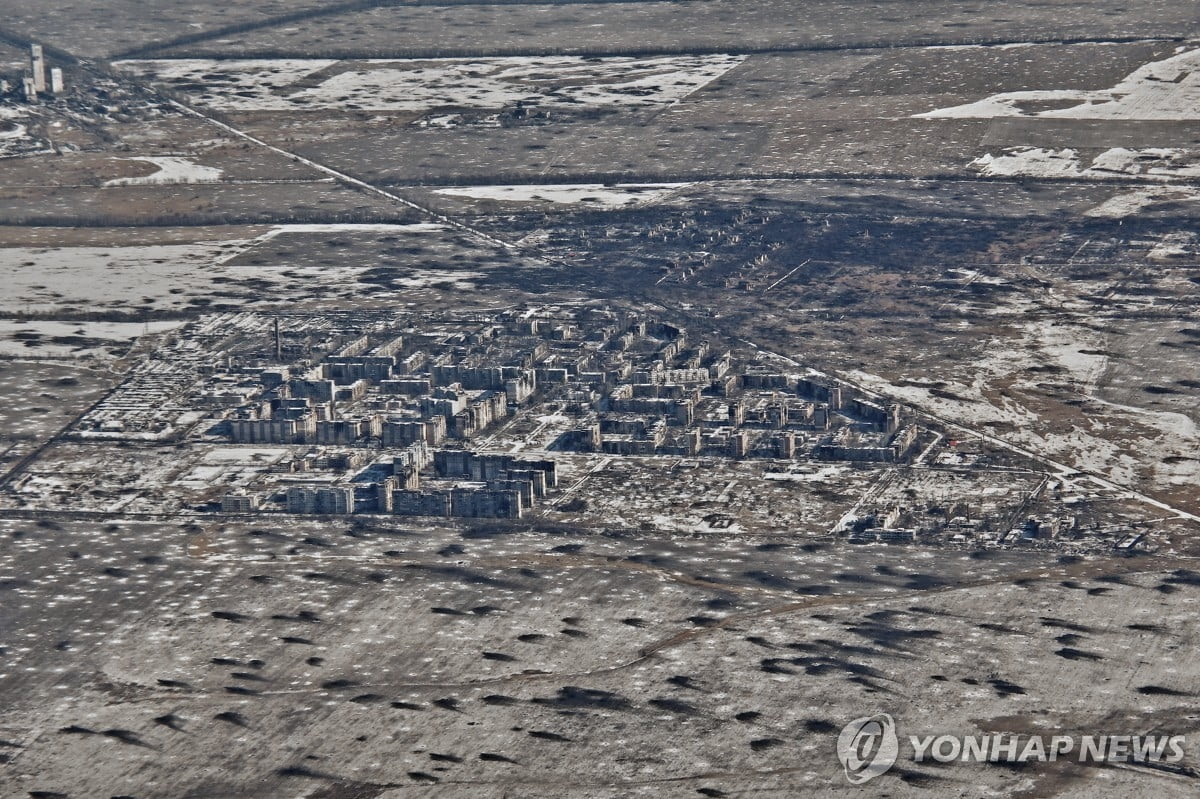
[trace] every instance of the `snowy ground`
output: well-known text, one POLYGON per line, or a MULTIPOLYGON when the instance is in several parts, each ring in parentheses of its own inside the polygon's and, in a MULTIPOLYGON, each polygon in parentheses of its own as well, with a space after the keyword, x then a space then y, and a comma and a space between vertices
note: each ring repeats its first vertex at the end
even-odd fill
POLYGON ((507 185, 460 187, 437 189, 433 192, 440 195, 476 199, 517 202, 543 202, 557 204, 578 204, 601 208, 621 208, 652 203, 660 200, 678 190, 694 184, 688 183, 665 183, 661 184, 630 184, 614 185, 592 184, 554 185, 507 185))
POLYGON ((202 271, 224 253, 224 242, 203 244, 123 247, 0 248, 0 263, 6 271, 6 305, 10 310, 46 312, 77 304, 91 308, 132 303, 147 306, 185 304, 187 297, 211 281, 202 271), (179 288, 188 293, 171 294, 179 288))
POLYGON ((1200 50, 1181 47, 1174 57, 1143 65, 1111 89, 1098 91, 1060 90, 1042 90, 999 93, 979 101, 918 114, 917 118, 964 118, 1029 117, 1063 119, 1148 120, 1192 120, 1200 117, 1200 50))
POLYGON ((996 339, 980 360, 971 383, 940 382, 940 392, 908 382, 897 386, 876 375, 858 371, 847 374, 868 387, 976 429, 994 430, 1007 440, 1079 469, 1105 476, 1122 485, 1164 489, 1176 488, 1200 480, 1200 463, 1194 456, 1200 449, 1200 429, 1193 420, 1178 412, 1141 408, 1109 401, 1098 396, 1098 385, 1109 366, 1104 335, 1079 326, 1045 321, 1026 322, 1023 340, 996 339), (1054 383, 1074 386, 1077 396, 1105 406, 1103 416, 1085 411, 1069 412, 1066 407, 1046 401, 1041 385, 1046 379, 1046 372, 1029 372, 1029 367, 1040 364, 1055 370, 1054 383))
POLYGON ((1196 251, 1196 234, 1189 231, 1178 231, 1167 235, 1152 248, 1148 254, 1150 258, 1157 260, 1165 260, 1188 257, 1196 251))
POLYGON ((1107 178, 1115 176, 1133 176, 1151 180, 1166 181, 1177 178, 1200 178, 1200 165, 1195 154, 1179 148, 1152 148, 1132 149, 1120 147, 1104 150, 1085 167, 1078 152, 1070 147, 1059 150, 1034 147, 1010 147, 997 157, 989 153, 972 161, 969 166, 988 176, 1018 176, 1064 178, 1107 178))
MULTIPOLYGON (((1143 65, 1110 89, 1095 91, 1053 89, 999 93, 978 101, 914 115, 926 119, 987 119, 1011 117, 1063 120, 1155 120, 1188 121, 1200 118, 1200 49, 1179 48, 1173 57, 1143 65)), ((987 176, 1083 179, 1135 177, 1149 181, 1165 182, 1200 177, 1200 152, 1175 147, 1109 148, 1090 158, 1070 147, 1026 147, 1008 147, 998 152, 988 152, 970 162, 969 167, 987 176)), ((1177 194, 1143 190, 1120 194, 1086 213, 1091 217, 1121 218, 1162 202, 1197 199, 1194 189, 1183 189, 1177 194)))
POLYGON ((1173 202, 1194 202, 1200 199, 1200 190, 1184 186, 1166 188, 1140 188, 1119 193, 1097 206, 1086 211, 1084 215, 1094 217, 1121 218, 1134 215, 1146 208, 1162 203, 1173 202))
MULTIPOLYGON (((340 267, 308 268, 276 264, 263 267, 225 264, 254 246, 286 233, 344 233, 369 232, 405 234, 438 233, 446 229, 438 224, 393 225, 332 224, 276 226, 256 238, 182 244, 117 247, 70 247, 56 248, 0 247, 0 267, 7 278, 0 310, 43 313, 106 309, 126 311, 186 308, 193 300, 218 296, 222 304, 248 304, 282 302, 299 293, 334 286, 345 289, 365 270, 352 264, 340 267)), ((459 270, 448 272, 430 269, 427 274, 411 274, 411 286, 478 277, 459 270)))
POLYGON ((223 169, 199 165, 187 158, 179 157, 137 157, 124 160, 130 160, 146 162, 158 167, 158 172, 145 176, 122 178, 106 181, 105 186, 160 185, 202 183, 216 182, 223 176, 223 169))
MULTIPOLYGON (((110 794, 133 795, 145 785, 213 785, 214 766, 237 754, 240 769, 217 776, 223 796, 247 795, 245 785, 282 784, 273 796, 313 796, 315 783, 395 786, 379 797, 461 795, 460 785, 484 786, 472 795, 532 797, 851 796, 833 752, 838 728, 865 709, 886 708, 907 731, 1172 730, 1193 737, 1197 723, 1186 698, 1196 682, 1196 587, 1177 562, 1094 559, 1066 566, 1041 553, 942 553, 883 547, 827 547, 731 537, 553 535, 524 531, 484 538, 423 526, 357 531, 340 521, 318 520, 268 531, 235 526, 131 523, 116 519, 109 525, 65 521, 43 529, 25 521, 0 523, 0 573, 10 597, 0 687, 6 702, 5 740, 23 742, 6 775, 24 794, 87 796, 99 780, 110 794), (435 775, 449 789, 424 791, 435 775)), ((894 771, 874 784, 894 796, 946 795, 1049 795, 1066 780, 1082 786, 1070 796, 1147 796, 1134 768, 1016 769, 961 763, 919 768, 905 759, 902 769, 937 786, 911 791, 894 771)), ((1161 777, 1152 795, 1188 796, 1186 783, 1161 777)))
POLYGON ((251 60, 217 61, 204 59, 123 61, 116 66, 169 84, 172 88, 192 94, 201 105, 225 111, 280 111, 358 108, 380 111, 426 112, 437 108, 499 109, 519 103, 542 108, 623 107, 658 106, 683 98, 743 62, 743 55, 703 55, 648 58, 513 57, 472 59, 330 61, 326 60, 251 60))
POLYGON ((229 251, 218 263, 226 263, 256 246, 272 240, 282 235, 317 233, 344 234, 355 233, 375 233, 400 235, 444 232, 448 227, 438 223, 393 224, 381 223, 346 223, 344 224, 297 224, 277 225, 254 239, 229 243, 237 246, 225 248, 229 251))
POLYGON ((255 239, 252 243, 261 243, 283 234, 294 233, 341 233, 364 232, 393 233, 413 233, 436 232, 447 230, 446 226, 438 223, 391 224, 383 223, 346 223, 344 224, 291 224, 274 226, 270 231, 255 239))
POLYGON ((125 349, 135 339, 145 333, 157 333, 180 326, 183 322, 153 322, 149 324, 100 322, 22 321, 0 320, 0 355, 35 357, 78 357, 104 355, 115 349, 125 349))
POLYGON ((27 113, 24 109, 0 105, 0 158, 17 155, 27 155, 37 152, 47 152, 46 143, 30 135, 29 128, 30 120, 27 113))

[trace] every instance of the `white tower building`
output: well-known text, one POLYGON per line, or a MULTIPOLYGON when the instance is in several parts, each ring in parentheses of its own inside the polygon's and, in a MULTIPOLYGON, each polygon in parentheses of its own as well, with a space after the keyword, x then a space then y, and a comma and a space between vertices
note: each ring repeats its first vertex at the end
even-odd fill
POLYGON ((31 47, 31 60, 32 74, 35 90, 38 92, 45 92, 47 87, 46 82, 45 60, 42 46, 34 43, 31 47))

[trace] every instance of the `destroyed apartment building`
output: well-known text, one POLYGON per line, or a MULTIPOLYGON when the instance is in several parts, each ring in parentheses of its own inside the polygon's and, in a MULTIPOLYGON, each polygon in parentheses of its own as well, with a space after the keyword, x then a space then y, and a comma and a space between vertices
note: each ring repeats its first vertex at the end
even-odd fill
POLYGON ((265 315, 238 313, 209 317, 170 334, 147 362, 79 421, 71 435, 86 439, 158 441, 222 441, 236 447, 284 447, 297 453, 264 469, 260 484, 216 496, 210 501, 226 513, 286 512, 305 514, 377 513, 451 517, 521 518, 558 485, 554 453, 611 457, 714 457, 722 459, 833 460, 881 464, 902 463, 913 453, 923 432, 894 405, 882 405, 847 386, 812 372, 790 373, 707 340, 694 340, 682 326, 647 315, 608 307, 566 306, 518 309, 461 318, 407 318, 383 311, 265 315), (538 436, 494 452, 488 442, 510 429, 538 436))

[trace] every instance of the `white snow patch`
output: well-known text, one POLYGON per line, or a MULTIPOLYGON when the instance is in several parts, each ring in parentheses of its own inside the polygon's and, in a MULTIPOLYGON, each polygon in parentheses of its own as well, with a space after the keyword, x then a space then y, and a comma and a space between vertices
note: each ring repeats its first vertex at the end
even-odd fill
POLYGON ((1117 194, 1099 205, 1084 212, 1087 217, 1120 218, 1134 215, 1147 208, 1158 203, 1192 201, 1200 200, 1200 190, 1182 186, 1170 188, 1141 188, 1117 194))
POLYGON ((27 124, 21 124, 29 122, 27 109, 0 105, 0 120, 4 120, 8 124, 0 124, 0 128, 6 128, 11 125, 11 129, 0 130, 0 158, 9 157, 17 155, 29 155, 47 152, 53 152, 53 148, 47 149, 34 150, 28 149, 45 143, 30 135, 27 124))
POLYGON ((174 329, 183 325, 183 321, 161 321, 146 323, 86 322, 71 322, 42 320, 28 321, 0 320, 0 355, 35 357, 80 357, 107 354, 106 350, 109 346, 127 344, 145 333, 156 333, 174 329), (79 337, 96 340, 96 343, 57 343, 52 338, 79 337), (29 338, 33 334, 38 338, 29 338))
POLYGON ((380 223, 324 223, 320 224, 289 224, 277 226, 258 240, 269 239, 284 233, 365 232, 394 233, 418 233, 443 231, 447 229, 445 225, 438 223, 418 223, 402 224, 380 223))
POLYGON ((1000 93, 979 101, 914 115, 918 118, 973 118, 1020 117, 1121 120, 1190 120, 1200 118, 1200 49, 1193 49, 1160 61, 1143 65, 1111 89, 1098 91, 1062 90, 1041 90, 1000 93))
POLYGON ((1004 285, 1009 282, 1003 277, 987 275, 977 270, 965 268, 949 268, 948 272, 959 274, 969 283, 978 283, 992 285, 1004 285))
POLYGON ((461 114, 439 114, 425 117, 415 123, 419 127, 430 128, 451 129, 468 124, 473 127, 501 127, 500 114, 492 114, 479 118, 467 117, 461 114))
POLYGON ((1148 253, 1150 258, 1158 260, 1166 260, 1187 257, 1197 252, 1195 233, 1184 231, 1177 231, 1165 235, 1148 253))
POLYGON ((986 154, 970 162, 969 166, 988 176, 1078 177, 1080 173, 1080 166, 1075 149, 1056 150, 1028 147, 1019 148, 1008 148, 1007 153, 999 156, 986 154))
POLYGON ((837 478, 849 471, 849 467, 837 465, 827 465, 811 471, 765 472, 762 477, 767 480, 793 482, 824 482, 837 478))
POLYGON ((1080 328, 1069 325, 1059 325, 1046 321, 1030 322, 1026 329, 1043 353, 1050 357, 1057 365, 1066 369, 1071 375, 1072 380, 1092 387, 1106 369, 1107 356, 1102 354, 1103 340, 1089 333, 1086 338, 1080 335, 1080 328))
POLYGON ((290 451, 286 449, 272 448, 224 447, 212 449, 203 455, 203 462, 209 464, 231 463, 246 464, 274 463, 290 455, 290 451))
POLYGON ((534 185, 508 185, 459 187, 436 189, 433 193, 450 196, 518 202, 547 202, 557 204, 583 204, 606 208, 619 208, 656 202, 677 190, 694 184, 688 183, 662 183, 658 184, 625 184, 609 186, 601 184, 534 185))
POLYGON ((1147 478, 1156 486, 1194 485, 1200 474, 1200 429, 1192 419, 1179 412, 1153 410, 1106 401, 1094 391, 1107 366, 1104 335, 1080 326, 1039 321, 1026 322, 1022 339, 997 339, 975 360, 976 366, 970 385, 947 381, 940 385, 962 399, 936 396, 920 385, 895 385, 878 376, 855 370, 846 375, 862 384, 943 417, 982 428, 998 422, 1007 428, 1001 436, 1021 446, 1129 486, 1147 478), (1080 423, 1058 431, 1048 429, 1050 422, 1022 404, 1018 394, 1005 396, 988 389, 1010 380, 1016 388, 1035 391, 1043 377, 1025 371, 1038 360, 1031 351, 1067 372, 1054 380, 1071 382, 1082 396, 1115 409, 1102 420, 1089 419, 1086 430, 1080 423))
POLYGON ((0 264, 5 270, 5 294, 7 301, 0 304, 0 309, 52 311, 70 303, 91 307, 111 305, 115 303, 139 303, 144 296, 164 300, 174 297, 169 290, 178 288, 199 290, 212 279, 203 271, 219 257, 227 255, 221 244, 232 244, 236 253, 249 242, 243 240, 222 243, 118 247, 0 248, 0 264))
MULTIPOLYGON (((589 58, 571 56, 462 59, 373 59, 343 63, 349 69, 330 69, 340 62, 324 60, 247 60, 223 61, 200 59, 121 61, 118 67, 168 83, 196 98, 199 103, 214 109, 262 111, 321 110, 355 107, 369 110, 422 113, 441 108, 497 110, 520 103, 541 108, 640 107, 668 104, 688 95, 742 63, 746 56, 718 54, 635 58, 631 57, 589 58), (328 69, 327 77, 316 74, 328 69)), ((440 125, 452 121, 443 116, 440 125)))
POLYGON ((310 75, 336 64, 336 60, 306 59, 240 60, 220 61, 197 59, 169 59, 145 61, 118 61, 113 66, 144 74, 153 74, 157 79, 172 82, 195 82, 208 91, 251 91, 270 96, 276 92, 281 92, 310 75))
POLYGON ((121 178, 107 181, 104 186, 163 185, 218 182, 224 173, 222 169, 199 165, 187 158, 179 157, 134 157, 122 160, 141 161, 150 163, 158 167, 159 171, 147 176, 121 178))
POLYGON ((483 272, 463 270, 446 270, 430 269, 428 270, 414 270, 409 274, 401 278, 393 278, 392 283, 408 288, 425 288, 442 283, 452 283, 455 289, 472 289, 476 285, 471 281, 481 279, 485 276, 483 272))
POLYGON ((1096 156, 1088 166, 1084 167, 1076 150, 1068 148, 1058 150, 1035 147, 1009 147, 997 156, 988 153, 971 161, 969 166, 987 176, 1062 177, 1096 179, 1122 175, 1160 181, 1182 178, 1200 177, 1200 166, 1187 151, 1176 148, 1155 148, 1133 149, 1120 147, 1108 149, 1096 156))
POLYGON ((238 257, 247 249, 285 234, 328 233, 374 233, 405 234, 438 232, 447 230, 445 225, 438 223, 410 223, 406 224, 380 223, 303 223, 278 225, 252 240, 237 242, 239 246, 217 261, 218 266, 238 257))

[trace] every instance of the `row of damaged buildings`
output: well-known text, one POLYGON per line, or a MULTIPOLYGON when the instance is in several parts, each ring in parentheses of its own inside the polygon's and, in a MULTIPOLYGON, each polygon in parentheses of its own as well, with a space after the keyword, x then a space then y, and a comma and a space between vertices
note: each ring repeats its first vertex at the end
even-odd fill
MULTIPOLYGON (((379 475, 369 468, 360 474, 367 479, 338 478, 316 481, 305 476, 297 480, 287 479, 282 490, 284 510, 289 513, 345 515, 359 512, 417 516, 519 519, 558 485, 557 464, 551 459, 529 459, 503 454, 483 454, 462 450, 432 450, 423 442, 417 442, 391 458, 391 474, 379 475)), ((249 513, 259 509, 261 502, 259 496, 230 494, 221 499, 221 511, 227 513, 249 513)))

